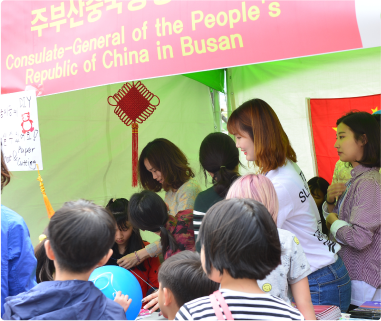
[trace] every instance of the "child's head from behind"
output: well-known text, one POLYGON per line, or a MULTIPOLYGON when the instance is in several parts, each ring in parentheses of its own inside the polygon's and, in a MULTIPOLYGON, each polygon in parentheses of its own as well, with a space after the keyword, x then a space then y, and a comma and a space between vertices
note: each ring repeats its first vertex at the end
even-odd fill
POLYGON ((190 301, 200 297, 209 295, 218 290, 219 284, 212 281, 205 274, 202 267, 200 258, 198 254, 190 251, 182 251, 164 261, 160 268, 158 277, 160 286, 159 291, 159 301, 160 309, 166 318, 173 319, 180 307, 190 301))
POLYGON ((129 219, 135 228, 143 230, 147 230, 154 233, 160 233, 162 248, 162 253, 164 257, 168 249, 175 251, 177 250, 178 246, 171 233, 165 227, 169 218, 167 206, 161 197, 154 192, 147 190, 143 190, 142 192, 133 194, 130 199, 128 210, 129 212, 129 219))
POLYGON ((249 174, 246 175, 241 177, 234 182, 230 188, 226 197, 226 199, 237 198, 244 198, 253 199, 263 204, 271 215, 276 224, 279 208, 279 204, 276 192, 274 187, 272 183, 266 176, 263 175, 249 174))
POLYGON ((84 273, 93 269, 110 251, 115 239, 115 220, 104 208, 86 200, 79 200, 72 202, 66 202, 61 209, 57 210, 51 219, 48 228, 49 240, 45 242, 45 247, 51 247, 55 258, 55 262, 61 270, 77 273, 84 273))
POLYGON ((233 279, 245 279, 262 280, 281 263, 281 248, 277 228, 271 216, 265 206, 255 200, 249 199, 228 199, 217 203, 209 209, 204 218, 200 229, 198 239, 201 245, 201 258, 205 272, 214 281, 219 282, 223 274, 227 272, 233 279))

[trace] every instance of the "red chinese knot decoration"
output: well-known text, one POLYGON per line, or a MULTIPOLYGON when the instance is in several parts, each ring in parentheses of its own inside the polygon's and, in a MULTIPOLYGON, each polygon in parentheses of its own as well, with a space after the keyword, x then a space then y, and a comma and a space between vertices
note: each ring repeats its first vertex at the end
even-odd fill
POLYGON ((140 124, 148 118, 155 110, 160 103, 160 99, 152 93, 139 81, 135 83, 133 81, 132 84, 128 83, 124 84, 118 92, 112 96, 107 97, 109 105, 116 107, 114 112, 126 126, 132 126, 132 186, 136 187, 138 182, 137 175, 138 151, 138 123, 140 124), (158 102, 155 106, 151 102, 153 98, 158 98, 158 102), (110 99, 114 99, 115 103, 110 102, 110 99))

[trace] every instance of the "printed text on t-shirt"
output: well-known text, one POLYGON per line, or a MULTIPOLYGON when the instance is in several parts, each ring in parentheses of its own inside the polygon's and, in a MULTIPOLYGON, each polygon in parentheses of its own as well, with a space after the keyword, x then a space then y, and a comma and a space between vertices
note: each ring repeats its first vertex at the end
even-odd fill
POLYGON ((301 171, 299 175, 300 175, 302 179, 304 184, 304 188, 299 193, 299 198, 300 198, 302 203, 304 203, 310 195, 309 190, 308 184, 304 175, 302 171, 301 171))
POLYGON ((323 242, 323 245, 327 245, 329 249, 330 252, 335 253, 335 247, 336 243, 335 242, 328 239, 327 240, 327 236, 324 234, 318 229, 317 229, 314 234, 314 236, 316 236, 319 241, 323 242))

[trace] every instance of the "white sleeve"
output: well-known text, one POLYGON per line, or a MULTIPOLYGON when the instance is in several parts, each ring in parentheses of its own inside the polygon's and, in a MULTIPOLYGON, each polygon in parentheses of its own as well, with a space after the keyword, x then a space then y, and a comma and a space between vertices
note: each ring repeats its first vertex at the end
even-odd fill
POLYGON ((331 234, 335 237, 336 241, 343 244, 336 236, 337 231, 342 227, 345 226, 352 226, 351 224, 346 222, 347 221, 340 220, 336 220, 331 226, 330 230, 331 234))
POLYGON ((325 220, 327 217, 330 213, 328 210, 328 204, 326 202, 326 200, 323 204, 322 209, 323 215, 325 220))
POLYGON ((162 253, 162 250, 161 241, 159 240, 152 243, 151 243, 145 247, 145 248, 150 256, 151 257, 155 257, 162 253))

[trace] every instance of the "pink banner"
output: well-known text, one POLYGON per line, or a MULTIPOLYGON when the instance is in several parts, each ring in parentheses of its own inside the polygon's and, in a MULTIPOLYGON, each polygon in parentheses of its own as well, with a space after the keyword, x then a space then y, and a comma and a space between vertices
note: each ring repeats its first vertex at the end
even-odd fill
POLYGON ((362 43, 356 17, 355 1, 218 1, 134 0, 72 1, 2 1, 1 44, 2 58, 1 89, 3 94, 24 90, 30 86, 38 88, 38 95, 46 95, 113 83, 248 64, 361 48, 362 43))

